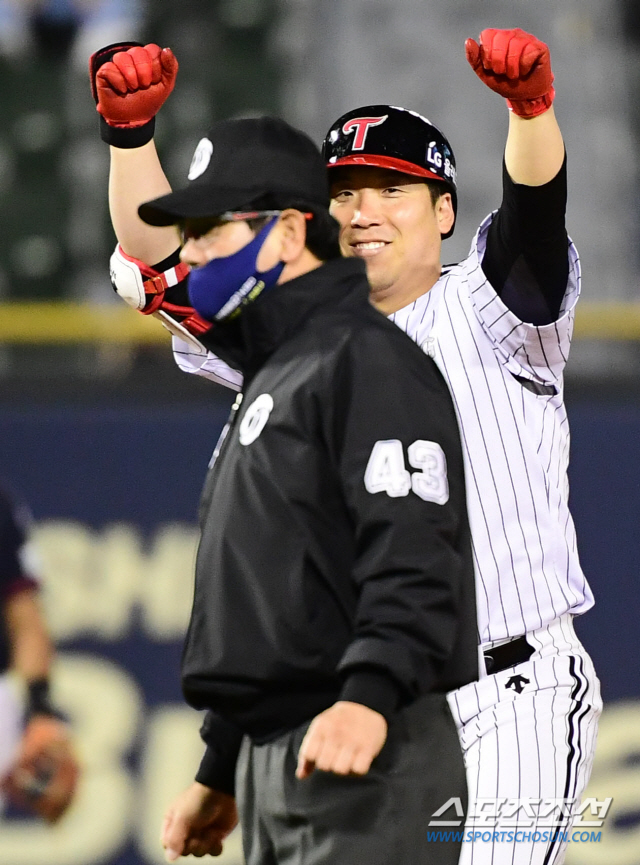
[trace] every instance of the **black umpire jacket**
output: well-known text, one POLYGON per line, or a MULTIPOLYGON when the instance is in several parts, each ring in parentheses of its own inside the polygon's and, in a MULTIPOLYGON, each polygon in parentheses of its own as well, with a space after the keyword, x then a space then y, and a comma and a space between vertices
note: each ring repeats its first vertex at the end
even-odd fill
POLYGON ((217 325, 207 337, 207 347, 244 373, 244 391, 205 483, 201 503, 201 539, 197 557, 194 603, 182 660, 183 693, 192 707, 211 709, 201 733, 210 746, 197 779, 215 788, 231 790, 233 766, 242 734, 264 743, 308 720, 340 699, 364 703, 389 718, 396 708, 431 690, 448 691, 477 678, 477 635, 474 582, 459 434, 450 393, 435 364, 411 339, 370 305, 363 262, 339 259, 270 290, 233 321, 217 325))

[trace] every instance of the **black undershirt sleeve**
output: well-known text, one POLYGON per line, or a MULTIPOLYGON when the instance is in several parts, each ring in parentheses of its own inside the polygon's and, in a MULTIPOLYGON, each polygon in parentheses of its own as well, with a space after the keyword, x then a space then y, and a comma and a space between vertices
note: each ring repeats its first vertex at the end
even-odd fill
POLYGON ((565 224, 567 189, 566 156, 558 175, 546 184, 534 187, 513 183, 503 162, 503 200, 489 228, 485 253, 481 263, 484 273, 507 307, 523 321, 539 326, 557 320, 567 285, 569 271, 568 240, 565 224))
MULTIPOLYGON (((187 288, 188 281, 185 277, 181 282, 167 288, 165 296, 168 302, 181 306, 190 306, 187 288)), ((180 246, 172 254, 156 264, 152 265, 153 269, 160 273, 165 271, 180 264, 180 246)))
POLYGON ((179 247, 167 257, 157 264, 152 265, 153 269, 162 272, 176 266, 180 263, 180 247, 179 247))

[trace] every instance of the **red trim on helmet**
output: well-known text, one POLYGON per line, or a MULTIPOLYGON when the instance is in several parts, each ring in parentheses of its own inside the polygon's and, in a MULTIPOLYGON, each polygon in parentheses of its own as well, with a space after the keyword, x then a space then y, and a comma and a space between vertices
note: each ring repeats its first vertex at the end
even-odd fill
POLYGON ((333 162, 326 163, 328 168, 337 167, 348 165, 355 166, 359 165, 385 168, 406 174, 441 181, 447 183, 445 179, 427 169, 407 161, 393 157, 386 156, 378 154, 369 154, 365 155, 351 155, 340 158, 333 162))

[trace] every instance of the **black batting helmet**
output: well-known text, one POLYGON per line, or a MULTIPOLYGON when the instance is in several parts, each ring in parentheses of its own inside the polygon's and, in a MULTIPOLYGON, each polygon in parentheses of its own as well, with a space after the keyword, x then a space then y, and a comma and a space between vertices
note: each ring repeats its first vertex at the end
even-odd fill
MULTIPOLYGON (((441 132, 427 119, 414 111, 388 105, 370 105, 355 109, 343 115, 332 125, 323 142, 323 155, 329 168, 352 165, 376 166, 393 170, 425 179, 441 181, 451 194, 454 212, 457 213, 457 195, 455 159, 450 144, 441 132)), ((451 237, 453 227, 443 238, 451 237)))

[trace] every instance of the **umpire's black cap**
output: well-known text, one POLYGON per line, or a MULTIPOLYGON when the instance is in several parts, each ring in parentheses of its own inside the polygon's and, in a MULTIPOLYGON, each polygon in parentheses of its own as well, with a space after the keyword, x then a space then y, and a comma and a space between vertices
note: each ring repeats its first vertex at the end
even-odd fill
MULTIPOLYGON (((457 212, 456 166, 453 151, 445 136, 427 119, 418 113, 401 107, 379 104, 357 108, 343 115, 335 121, 326 135, 323 145, 323 153, 328 168, 359 165, 382 167, 425 179, 441 181, 452 195, 454 213, 457 212)), ((444 237, 449 237, 453 232, 453 227, 444 237)))
POLYGON ((206 137, 197 145, 188 174, 189 184, 184 188, 141 205, 137 211, 142 221, 155 226, 167 226, 186 219, 216 216, 225 212, 251 209, 258 201, 262 207, 281 209, 298 203, 329 208, 329 191, 326 167, 318 148, 307 135, 278 118, 264 116, 220 121, 214 125, 206 137))

